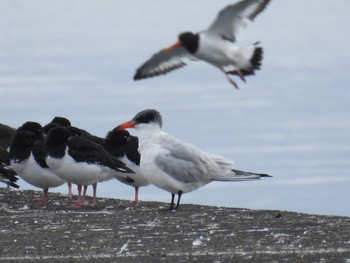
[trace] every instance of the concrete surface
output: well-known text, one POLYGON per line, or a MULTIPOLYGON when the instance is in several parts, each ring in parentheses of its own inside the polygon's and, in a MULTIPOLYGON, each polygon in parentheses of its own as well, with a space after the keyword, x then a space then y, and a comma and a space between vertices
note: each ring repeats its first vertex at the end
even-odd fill
POLYGON ((97 206, 84 208, 77 210, 67 208, 68 202, 66 196, 50 192, 47 207, 41 208, 33 200, 41 194, 33 191, 9 190, 1 188, 0 193, 0 262, 350 262, 350 218, 346 217, 311 215, 285 211, 255 210, 194 205, 183 205, 177 212, 162 211, 168 204, 153 202, 141 202, 138 207, 130 207, 131 200, 99 199, 97 206))

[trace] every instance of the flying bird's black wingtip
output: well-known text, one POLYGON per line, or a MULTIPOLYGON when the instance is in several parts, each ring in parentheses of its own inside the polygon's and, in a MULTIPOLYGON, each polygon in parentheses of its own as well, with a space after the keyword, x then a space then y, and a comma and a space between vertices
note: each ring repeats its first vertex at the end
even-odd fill
POLYGON ((255 17, 265 9, 271 0, 263 0, 257 8, 250 14, 248 18, 252 21, 254 21, 255 17))
POLYGON ((134 75, 133 80, 136 81, 143 79, 142 78, 140 73, 138 72, 134 75))
POLYGON ((136 81, 144 79, 151 77, 150 75, 145 72, 144 73, 144 68, 142 65, 141 67, 137 69, 135 74, 133 78, 134 81, 136 81))

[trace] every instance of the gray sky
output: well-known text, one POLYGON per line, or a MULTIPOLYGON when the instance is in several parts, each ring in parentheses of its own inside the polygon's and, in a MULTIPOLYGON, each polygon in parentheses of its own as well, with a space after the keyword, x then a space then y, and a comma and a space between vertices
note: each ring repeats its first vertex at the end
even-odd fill
MULTIPOLYGON (((349 73, 350 60, 349 19, 350 2, 346 0, 329 1, 303 0, 273 0, 266 10, 240 34, 242 45, 261 40, 265 53, 262 70, 248 80, 246 84, 239 82, 240 90, 233 89, 220 71, 204 63, 198 62, 162 77, 136 82, 131 80, 136 68, 154 53, 176 41, 178 33, 189 30, 200 31, 209 26, 220 9, 233 1, 85 1, 5 1, 0 10, 0 72, 1 122, 16 127, 29 119, 45 124, 58 115, 67 116, 73 124, 101 136, 121 122, 130 119, 140 110, 152 107, 162 111, 166 131, 204 150, 233 159, 239 169, 270 173, 275 178, 249 183, 212 183, 197 191, 184 195, 183 202, 253 208, 281 209, 312 213, 350 215, 349 195, 350 179, 350 133, 349 112, 350 108, 349 73)), ((115 182, 108 182, 99 185, 98 196, 133 198, 133 189, 115 182)), ((140 200, 156 200, 169 202, 170 194, 153 187, 141 189, 140 200)), ((65 187, 52 190, 66 192, 65 187)), ((31 187, 21 183, 23 190, 31 187)))

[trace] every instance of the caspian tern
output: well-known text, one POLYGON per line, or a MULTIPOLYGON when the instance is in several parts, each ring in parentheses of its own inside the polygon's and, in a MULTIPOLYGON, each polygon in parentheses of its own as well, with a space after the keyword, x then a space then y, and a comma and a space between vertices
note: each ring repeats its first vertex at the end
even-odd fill
POLYGON ((195 147, 180 140, 162 131, 162 118, 159 112, 153 109, 148 109, 138 113, 131 121, 125 122, 114 129, 121 130, 129 128, 134 128, 138 131, 139 145, 139 151, 141 155, 140 167, 148 181, 154 185, 171 193, 172 197, 171 201, 170 210, 178 209, 182 193, 190 192, 213 181, 232 181, 255 180, 264 177, 270 177, 270 175, 240 171, 233 168, 233 162, 223 157, 204 152, 195 147), (176 208, 174 201, 176 193, 178 197, 176 208))
POLYGON ((229 77, 229 74, 237 74, 241 80, 245 82, 245 76, 255 74, 255 70, 259 70, 261 66, 261 62, 263 58, 263 49, 258 46, 259 42, 246 47, 240 47, 234 44, 237 40, 237 34, 239 29, 246 26, 246 20, 254 20, 256 16, 266 8, 270 0, 244 0, 227 6, 221 10, 212 24, 205 30, 198 33, 186 32, 180 34, 177 42, 169 47, 162 50, 154 54, 151 58, 138 68, 134 76, 134 80, 138 80, 165 74, 173 70, 183 67, 190 60, 202 60, 220 69, 225 75, 230 83, 236 88, 238 88, 237 84, 233 79, 229 77))

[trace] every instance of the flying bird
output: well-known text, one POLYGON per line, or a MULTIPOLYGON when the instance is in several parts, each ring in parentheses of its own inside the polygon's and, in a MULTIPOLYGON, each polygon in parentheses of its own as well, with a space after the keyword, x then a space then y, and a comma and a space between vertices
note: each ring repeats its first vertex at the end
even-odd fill
POLYGON ((162 115, 156 110, 152 109, 148 109, 138 113, 131 121, 125 122, 114 129, 121 130, 129 128, 134 128, 138 130, 139 146, 139 151, 141 156, 140 167, 144 175, 148 180, 152 184, 171 193, 172 197, 171 201, 170 210, 178 209, 180 203, 181 195, 186 192, 190 192, 213 181, 240 181, 260 179, 262 177, 271 177, 265 174, 246 172, 234 169, 232 161, 223 157, 204 152, 195 147, 176 138, 162 131, 162 115), (174 202, 176 193, 178 195, 177 206, 174 202))
POLYGON ((263 56, 263 49, 259 46, 259 42, 249 46, 243 47, 236 46, 237 36, 239 29, 246 26, 246 21, 249 20, 253 21, 257 15, 265 9, 270 0, 244 0, 233 4, 229 5, 221 10, 212 24, 205 30, 198 33, 186 32, 180 34, 176 43, 167 48, 163 49, 156 53, 142 65, 137 70, 133 80, 139 80, 165 74, 174 70, 185 66, 187 61, 196 60, 202 60, 220 69, 225 75, 227 79, 235 88, 239 88, 237 84, 229 75, 231 74, 238 75, 242 81, 246 82, 245 76, 254 75, 256 70, 261 68, 263 56))

